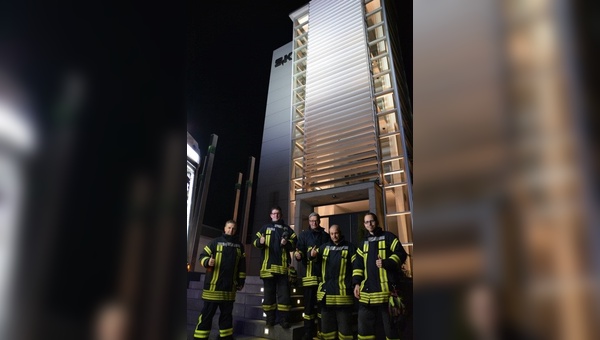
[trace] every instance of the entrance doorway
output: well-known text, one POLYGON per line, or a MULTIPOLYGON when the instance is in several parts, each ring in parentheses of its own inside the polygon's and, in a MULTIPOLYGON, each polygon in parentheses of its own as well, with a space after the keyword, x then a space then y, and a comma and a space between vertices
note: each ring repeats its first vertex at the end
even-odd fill
MULTIPOLYGON (((362 221, 364 216, 368 211, 364 211, 326 216, 321 216, 321 225, 328 231, 329 226, 336 224, 340 227, 342 234, 346 240, 351 242, 358 247, 364 235, 364 230, 362 221)), ((317 212, 320 209, 316 208, 317 212)))

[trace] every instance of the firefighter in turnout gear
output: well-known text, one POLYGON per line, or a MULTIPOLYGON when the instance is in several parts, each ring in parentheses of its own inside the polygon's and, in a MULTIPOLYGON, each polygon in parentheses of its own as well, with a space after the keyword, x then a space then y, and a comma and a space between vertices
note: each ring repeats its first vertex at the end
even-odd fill
POLYGON ((194 334, 194 339, 209 339, 213 317, 218 307, 220 309, 219 326, 220 339, 233 339, 233 326, 232 313, 237 291, 242 289, 245 283, 246 272, 245 249, 235 234, 237 230, 236 221, 230 220, 225 223, 224 234, 210 242, 204 249, 199 258, 200 263, 207 269, 202 296, 204 302, 194 334))
POLYGON ((309 260, 321 264, 323 281, 319 284, 317 298, 321 305, 322 339, 328 340, 339 339, 353 339, 352 324, 351 320, 354 303, 353 287, 352 285, 353 263, 356 259, 356 247, 351 243, 345 240, 338 225, 332 225, 329 229, 331 241, 322 245, 317 249, 313 249, 309 255, 309 260))
POLYGON ((390 297, 399 285, 402 274, 401 267, 407 258, 407 254, 398 239, 393 233, 384 230, 379 226, 377 216, 369 211, 364 218, 364 226, 368 232, 361 247, 357 251, 357 258, 354 264, 353 276, 354 294, 359 301, 358 321, 358 340, 375 339, 376 330, 375 326, 378 320, 382 321, 386 339, 399 339, 399 330, 394 326, 390 316, 389 305, 390 297))
POLYGON ((261 261, 260 276, 263 280, 264 290, 263 310, 266 315, 266 323, 268 327, 274 326, 276 321, 276 312, 279 311, 279 323, 284 328, 289 328, 290 324, 288 318, 291 307, 291 301, 289 287, 288 268, 291 262, 289 254, 295 249, 297 238, 295 233, 281 218, 281 207, 273 207, 271 210, 271 222, 265 225, 256 233, 256 237, 253 244, 256 248, 261 249, 261 261))
POLYGON ((298 237, 298 246, 295 252, 295 257, 297 261, 301 261, 306 270, 302 278, 302 285, 304 288, 304 335, 303 340, 312 339, 315 332, 315 320, 319 324, 318 316, 317 289, 319 284, 322 280, 322 276, 319 262, 307 261, 308 256, 310 251, 315 247, 317 248, 330 241, 330 237, 320 225, 320 214, 313 212, 308 216, 309 225, 309 229, 301 232, 298 237))

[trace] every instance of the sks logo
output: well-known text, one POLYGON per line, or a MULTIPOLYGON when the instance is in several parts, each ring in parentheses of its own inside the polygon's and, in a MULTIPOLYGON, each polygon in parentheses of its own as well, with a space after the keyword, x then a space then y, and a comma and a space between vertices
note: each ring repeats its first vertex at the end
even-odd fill
POLYGON ((277 59, 276 59, 275 63, 275 67, 278 67, 284 64, 288 61, 291 61, 292 59, 292 52, 290 52, 290 53, 284 56, 277 59))

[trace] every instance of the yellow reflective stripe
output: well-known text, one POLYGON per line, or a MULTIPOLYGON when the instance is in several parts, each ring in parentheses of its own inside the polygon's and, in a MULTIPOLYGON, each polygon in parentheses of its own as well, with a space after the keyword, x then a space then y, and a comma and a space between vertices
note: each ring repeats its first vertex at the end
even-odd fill
POLYGON ((210 334, 210 330, 195 330, 194 334, 194 338, 206 339, 208 338, 210 334))
POLYGON ((400 340, 400 338, 390 338, 386 337, 386 340, 400 340))
MULTIPOLYGON (((354 303, 354 296, 352 295, 325 295, 327 305, 353 305, 354 303)), ((361 292, 361 296, 362 298, 362 294, 361 292)))
POLYGON ((353 276, 363 276, 363 270, 359 269, 354 269, 353 272, 353 276))
POLYGON ((359 302, 367 304, 371 304, 388 303, 389 296, 389 292, 376 292, 370 293, 361 291, 359 302))
POLYGON ((368 340, 375 339, 375 335, 370 335, 364 336, 359 334, 358 337, 359 340, 368 340))
MULTIPOLYGON (((387 291, 387 271, 382 267, 383 268, 378 268, 379 276, 379 281, 381 288, 382 291, 387 291)), ((379 256, 382 260, 386 258, 386 249, 385 240, 380 240, 378 243, 378 254, 379 256)))
POLYGON ((356 259, 356 256, 358 255, 354 254, 353 254, 351 258, 351 262, 353 263, 356 259))
POLYGON ((280 311, 290 311, 291 309, 291 305, 287 305, 277 304, 277 309, 280 311))
POLYGON ((202 294, 202 298, 206 300, 218 301, 221 300, 230 301, 234 301, 236 297, 236 292, 214 291, 203 290, 202 294))
MULTIPOLYGON (((265 256, 261 267, 260 276, 261 278, 268 277, 272 277, 272 274, 268 273, 267 272, 267 266, 269 258, 269 253, 268 249, 265 249, 264 252, 265 256)), ((268 246, 268 240, 270 240, 270 231, 268 228, 266 231, 265 243, 264 246, 268 246)), ((263 235, 259 236, 262 237, 262 236, 263 235)))
POLYGON ((219 331, 220 337, 224 337, 233 335, 233 328, 229 328, 227 329, 220 329, 219 331))
POLYGON ((395 251, 399 243, 398 239, 396 238, 395 238, 392 243, 390 247, 391 251, 395 251))
POLYGON ((338 279, 339 292, 345 292, 346 290, 345 280, 346 272, 346 259, 348 251, 346 250, 342 250, 342 254, 340 266, 340 270, 339 274, 338 279))
POLYGON ((264 311, 269 311, 276 310, 277 306, 276 304, 268 305, 263 304, 262 306, 264 311))
POLYGON ((394 260, 396 263, 400 264, 400 257, 396 254, 394 254, 390 256, 390 259, 394 260))
POLYGON ((319 281, 317 277, 316 276, 312 276, 310 277, 306 277, 302 278, 302 282, 303 286, 314 286, 319 284, 319 281))
POLYGON ((240 272, 238 276, 238 277, 242 279, 242 278, 245 279, 246 277, 246 273, 244 272, 240 272))
POLYGON ((345 335, 339 332, 338 333, 338 339, 343 340, 351 340, 353 339, 353 335, 345 335))
POLYGON ((325 333, 321 333, 322 338, 326 340, 335 339, 336 339, 336 331, 331 331, 333 332, 325 333))

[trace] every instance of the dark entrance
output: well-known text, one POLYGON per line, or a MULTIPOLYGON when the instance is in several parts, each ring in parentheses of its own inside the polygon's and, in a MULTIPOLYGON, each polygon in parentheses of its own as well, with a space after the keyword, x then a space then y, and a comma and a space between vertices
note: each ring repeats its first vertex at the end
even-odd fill
POLYGON ((357 247, 362 240, 364 235, 364 229, 361 222, 368 211, 364 211, 362 212, 357 212, 341 214, 326 216, 329 220, 329 226, 335 224, 339 225, 343 235, 344 235, 345 239, 353 243, 354 243, 357 247))

